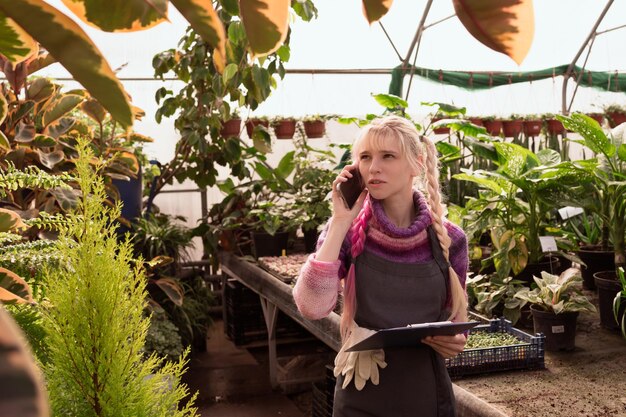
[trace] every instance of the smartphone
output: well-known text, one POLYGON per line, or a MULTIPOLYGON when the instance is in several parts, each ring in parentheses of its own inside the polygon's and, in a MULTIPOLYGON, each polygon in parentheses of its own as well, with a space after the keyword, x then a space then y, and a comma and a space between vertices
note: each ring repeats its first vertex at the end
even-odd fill
POLYGON ((358 198, 365 187, 361 176, 358 168, 355 168, 350 171, 353 177, 347 179, 347 181, 339 184, 339 191, 348 208, 352 209, 358 198))

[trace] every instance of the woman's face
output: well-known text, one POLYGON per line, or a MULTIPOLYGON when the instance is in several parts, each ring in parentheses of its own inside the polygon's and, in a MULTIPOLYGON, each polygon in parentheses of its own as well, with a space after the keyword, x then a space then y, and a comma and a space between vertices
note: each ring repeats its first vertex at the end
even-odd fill
POLYGON ((391 137, 381 137, 374 140, 364 138, 357 155, 360 173, 371 196, 376 199, 383 200, 395 195, 411 195, 414 178, 417 174, 402 151, 398 139, 391 137))

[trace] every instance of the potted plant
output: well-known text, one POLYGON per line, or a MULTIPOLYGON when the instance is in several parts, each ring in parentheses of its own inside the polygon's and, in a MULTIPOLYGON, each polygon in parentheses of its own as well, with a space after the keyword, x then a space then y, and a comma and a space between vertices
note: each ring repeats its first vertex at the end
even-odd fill
POLYGON ((291 117, 286 117, 278 116, 271 120, 271 125, 273 129, 277 139, 292 139, 295 133, 296 127, 296 119, 291 117))
POLYGON ((580 311, 595 312, 596 308, 582 293, 579 285, 583 281, 577 268, 570 268, 558 276, 545 272, 541 272, 541 278, 534 277, 537 289, 523 288, 517 293, 515 297, 530 303, 535 333, 543 333, 546 337, 545 349, 549 351, 570 350, 575 349, 576 323, 580 311))
POLYGON ((515 137, 519 136, 522 132, 523 128, 523 121, 518 115, 512 114, 507 118, 502 120, 502 131, 505 137, 515 137))
POLYGON ((502 120, 501 120, 494 116, 486 116, 481 119, 483 124, 488 134, 492 136, 499 136, 501 132, 502 128, 502 120))
MULTIPOLYGON (((592 160, 578 161, 577 165, 581 171, 581 175, 588 175, 593 180, 586 188, 586 195, 576 201, 579 206, 599 214, 602 219, 602 230, 603 242, 611 241, 613 245, 615 264, 615 268, 626 266, 626 145, 624 136, 626 125, 617 126, 608 137, 596 121, 582 114, 575 113, 569 117, 559 116, 565 126, 581 135, 583 139, 581 143, 596 153, 598 157, 592 160)), ((615 294, 620 288, 616 268, 611 270, 597 272, 594 276, 599 293, 599 302, 601 325, 611 329, 617 329, 619 324, 615 322, 612 312, 612 305, 615 294)))
POLYGON ((561 135, 566 131, 561 121, 553 113, 547 113, 542 115, 543 120, 546 128, 546 130, 549 135, 561 135))
POLYGON ((538 135, 541 133, 542 125, 542 120, 536 115, 533 114, 524 116, 523 125, 523 131, 526 136, 533 137, 538 135))
POLYGON ((220 135, 225 138, 234 137, 239 137, 241 130, 241 119, 239 115, 238 110, 231 111, 230 118, 221 121, 222 126, 220 130, 220 135))
POLYGON ((503 316, 513 324, 515 325, 522 316, 522 309, 526 306, 526 301, 515 297, 518 292, 524 288, 523 281, 517 280, 511 277, 506 277, 502 279, 496 274, 479 274, 472 277, 468 277, 466 286, 468 295, 468 304, 480 313, 488 317, 499 317, 503 316))
POLYGON ((327 150, 317 149, 309 146, 304 136, 295 141, 295 170, 293 180, 293 185, 295 190, 294 207, 296 211, 296 216, 303 232, 306 253, 314 252, 317 241, 320 226, 328 220, 332 214, 330 201, 327 197, 331 190, 332 182, 338 173, 331 168, 336 165, 334 152, 327 150))
POLYGON ((624 269, 620 267, 617 271, 621 285, 621 289, 615 296, 613 304, 613 311, 616 322, 620 324, 621 330, 624 337, 626 338, 626 280, 624 272, 624 269))
POLYGON ((329 120, 330 116, 316 114, 307 116, 302 119, 303 126, 307 137, 310 138, 322 138, 325 133, 325 128, 326 120, 329 120))
POLYGON ((477 126, 484 126, 482 118, 477 116, 467 116, 466 119, 471 123, 477 126))
POLYGON ((247 133, 249 138, 252 138, 255 130, 262 129, 267 130, 269 127, 269 120, 267 116, 256 116, 248 119, 245 124, 247 133))
POLYGON ((613 128, 625 122, 626 122, 626 110, 623 106, 616 104, 612 104, 604 108, 604 112, 609 122, 610 127, 613 128))

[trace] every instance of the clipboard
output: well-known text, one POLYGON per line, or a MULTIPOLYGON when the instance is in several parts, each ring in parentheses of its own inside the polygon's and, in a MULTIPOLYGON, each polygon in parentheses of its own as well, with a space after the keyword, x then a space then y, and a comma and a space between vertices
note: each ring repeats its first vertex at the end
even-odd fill
POLYGON ((427 336, 446 335, 453 335, 461 333, 474 327, 480 324, 480 322, 455 322, 445 321, 443 322, 432 322, 416 324, 403 327, 384 329, 378 331, 360 342, 357 343, 346 350, 348 352, 370 350, 391 347, 416 346, 421 344, 421 339, 427 336))

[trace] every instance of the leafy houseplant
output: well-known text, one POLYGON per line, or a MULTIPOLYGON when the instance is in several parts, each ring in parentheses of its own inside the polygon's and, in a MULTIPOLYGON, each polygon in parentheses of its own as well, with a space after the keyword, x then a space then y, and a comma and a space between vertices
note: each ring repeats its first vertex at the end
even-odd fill
POLYGON ((499 317, 503 315, 506 319, 510 320, 512 324, 516 324, 520 318, 522 313, 522 309, 528 302, 514 296, 524 287, 522 281, 516 280, 511 277, 500 279, 497 274, 479 274, 473 277, 468 277, 467 284, 468 297, 471 305, 479 312, 489 317, 495 316, 499 317))
POLYGON ((572 350, 575 346, 576 322, 579 312, 595 312, 596 308, 582 293, 579 287, 583 280, 578 270, 570 267, 559 276, 550 274, 545 271, 541 273, 541 278, 533 277, 538 287, 534 289, 526 288, 522 289, 514 296, 531 304, 535 332, 543 332, 546 336, 546 350, 572 350))

